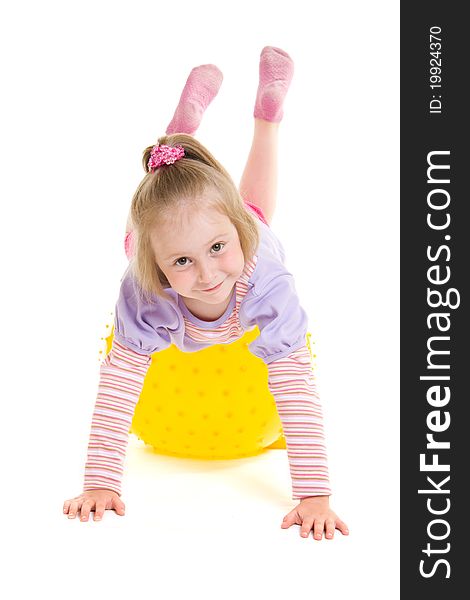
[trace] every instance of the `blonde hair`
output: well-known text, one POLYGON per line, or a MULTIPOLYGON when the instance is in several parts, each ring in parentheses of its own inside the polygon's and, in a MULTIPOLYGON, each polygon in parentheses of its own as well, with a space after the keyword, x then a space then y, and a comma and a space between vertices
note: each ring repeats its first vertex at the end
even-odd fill
POLYGON ((228 217, 237 231, 245 261, 250 260, 258 247, 259 241, 259 233, 255 218, 246 208, 239 192, 229 174, 204 146, 194 138, 186 134, 174 134, 158 138, 158 143, 171 146, 180 145, 184 148, 185 155, 173 164, 161 166, 152 173, 148 171, 148 162, 153 146, 147 147, 143 154, 142 162, 146 174, 140 183, 132 199, 130 216, 134 230, 134 256, 131 263, 131 268, 146 301, 152 302, 152 294, 168 299, 164 289, 170 287, 168 280, 157 264, 151 242, 151 233, 156 224, 176 211, 190 204, 197 206, 197 200, 204 194, 211 192, 208 203, 228 217))

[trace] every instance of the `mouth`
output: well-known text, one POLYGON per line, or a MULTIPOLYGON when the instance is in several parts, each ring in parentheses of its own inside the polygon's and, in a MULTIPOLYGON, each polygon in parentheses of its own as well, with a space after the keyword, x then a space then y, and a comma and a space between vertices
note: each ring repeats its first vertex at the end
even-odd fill
POLYGON ((199 290, 202 292, 212 292, 217 290, 220 289, 221 285, 223 284, 223 280, 221 283, 214 287, 203 290, 199 290))

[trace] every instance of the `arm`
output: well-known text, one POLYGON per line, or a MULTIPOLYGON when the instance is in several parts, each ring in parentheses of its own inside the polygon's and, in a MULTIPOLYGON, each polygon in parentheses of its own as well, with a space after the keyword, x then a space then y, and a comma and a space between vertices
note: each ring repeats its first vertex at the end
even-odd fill
POLYGON ((331 494, 329 481, 326 450, 324 440, 322 410, 314 379, 310 354, 306 345, 285 357, 268 363, 268 386, 274 398, 283 427, 292 481, 293 500, 307 497, 331 494))
POLYGON ((266 253, 259 256, 250 281, 253 287, 248 291, 240 306, 240 321, 247 330, 257 324, 261 333, 248 347, 253 354, 264 361, 268 369, 268 385, 274 399, 284 429, 293 487, 293 500, 314 496, 330 496, 330 491, 321 406, 316 389, 310 355, 306 342, 308 323, 307 315, 301 306, 296 291, 293 277, 274 253, 266 253))
POLYGON ((97 398, 92 419, 92 426, 89 440, 84 480, 84 491, 100 488, 111 489, 120 495, 122 474, 130 427, 137 402, 140 396, 146 374, 151 361, 151 356, 140 354, 124 346, 114 339, 112 348, 100 367, 100 378, 97 398))

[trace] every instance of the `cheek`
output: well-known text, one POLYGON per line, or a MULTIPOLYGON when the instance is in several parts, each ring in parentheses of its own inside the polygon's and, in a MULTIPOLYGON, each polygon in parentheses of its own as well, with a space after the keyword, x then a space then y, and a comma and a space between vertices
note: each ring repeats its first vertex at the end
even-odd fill
POLYGON ((162 271, 169 283, 171 287, 175 288, 173 287, 184 285, 185 276, 183 272, 178 272, 170 268, 162 271))
POLYGON ((169 278, 167 274, 168 280, 172 286, 172 287, 176 287, 183 288, 190 283, 191 279, 191 275, 186 271, 181 271, 177 272, 171 273, 169 278))
POLYGON ((241 249, 237 249, 227 254, 224 261, 224 267, 227 271, 231 271, 233 273, 237 273, 243 269, 244 265, 244 257, 241 249))

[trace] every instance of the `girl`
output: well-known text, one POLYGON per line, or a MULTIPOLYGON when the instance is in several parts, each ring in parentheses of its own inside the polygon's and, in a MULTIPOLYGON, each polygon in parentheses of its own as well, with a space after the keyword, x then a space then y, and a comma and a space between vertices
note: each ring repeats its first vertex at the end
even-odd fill
POLYGON ((241 337, 244 332, 258 326, 261 333, 248 348, 268 366, 268 386, 275 400, 285 436, 292 480, 293 498, 301 502, 283 518, 282 528, 298 523, 305 538, 313 528, 314 539, 333 538, 335 527, 347 535, 348 528, 329 507, 330 490, 322 420, 322 412, 313 377, 311 359, 306 340, 307 317, 298 300, 292 276, 285 267, 283 247, 269 227, 275 209, 278 127, 283 115, 283 102, 293 75, 293 63, 288 54, 277 48, 265 47, 260 54, 260 78, 254 111, 255 123, 253 143, 238 191, 228 173, 193 136, 205 110, 217 93, 222 81, 222 73, 213 65, 203 65, 191 71, 177 108, 164 136, 144 151, 143 163, 146 174, 133 197, 124 245, 130 264, 123 277, 115 312, 113 347, 100 367, 100 387, 93 417, 86 464, 83 494, 64 503, 63 511, 72 519, 80 511, 82 520, 87 521, 91 510, 95 511, 94 521, 100 520, 106 509, 115 509, 118 514, 124 515, 124 504, 120 497, 123 464, 130 425, 152 355, 173 343, 182 350, 196 351, 215 343, 229 343, 241 337))

